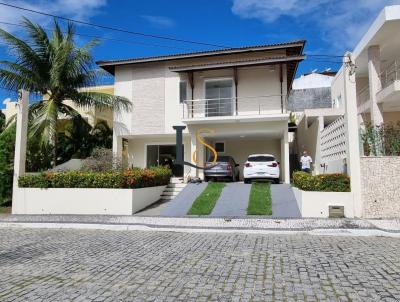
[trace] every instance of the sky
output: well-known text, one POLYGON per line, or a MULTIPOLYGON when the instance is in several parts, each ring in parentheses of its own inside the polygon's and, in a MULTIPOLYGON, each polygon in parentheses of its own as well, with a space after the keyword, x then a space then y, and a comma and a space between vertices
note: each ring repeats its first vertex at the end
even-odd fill
MULTIPOLYGON (((320 71, 330 68, 334 70, 339 69, 341 57, 318 57, 318 55, 326 55, 341 56, 347 50, 352 50, 381 10, 385 5, 400 4, 400 0, 184 0, 10 0, 0 0, 2 2, 74 19, 139 32, 230 47, 276 43, 302 39, 306 40, 305 53, 311 55, 299 65, 297 76, 316 69, 320 71)), ((82 45, 90 40, 90 36, 101 37, 100 44, 93 50, 95 60, 117 59, 215 49, 215 47, 158 39, 101 29, 85 25, 76 25, 77 43, 82 45)), ((21 26, 2 24, 4 22, 20 24, 22 15, 47 28, 51 28, 53 19, 49 17, 22 11, 0 5, 0 27, 21 38, 26 37, 21 26)), ((0 60, 13 60, 5 45, 0 42, 0 60)), ((0 89, 0 108, 4 107, 3 100, 8 97, 15 98, 15 94, 0 89)))

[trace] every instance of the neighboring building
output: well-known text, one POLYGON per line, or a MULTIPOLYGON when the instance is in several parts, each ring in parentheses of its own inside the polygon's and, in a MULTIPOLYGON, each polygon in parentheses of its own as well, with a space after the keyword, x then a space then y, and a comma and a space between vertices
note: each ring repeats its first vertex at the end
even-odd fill
POLYGON ((330 86, 336 72, 327 71, 322 72, 311 72, 311 73, 302 75, 294 80, 288 100, 288 110, 295 112, 302 112, 306 109, 327 108, 338 106, 338 104, 333 104, 331 100, 331 95, 330 86))
POLYGON ((16 115, 17 111, 17 102, 13 101, 9 98, 8 98, 3 101, 3 105, 5 105, 5 108, 1 110, 5 116, 6 123, 9 119, 16 115))
MULTIPOLYGON (((110 109, 104 109, 100 110, 93 107, 88 108, 78 107, 70 100, 65 100, 64 103, 68 105, 74 109, 92 126, 96 125, 99 121, 106 121, 109 127, 112 128, 113 124, 113 111, 110 109)), ((6 107, 1 111, 5 114, 7 122, 11 118, 16 115, 17 111, 17 102, 10 99, 6 99, 3 103, 6 107)), ((102 86, 98 86, 85 88, 81 91, 90 91, 107 93, 112 94, 114 93, 114 85, 104 85, 102 86)), ((44 96, 43 99, 49 98, 48 96, 44 96)), ((63 117, 59 117, 62 121, 63 117)))
MULTIPOLYGON (((188 126, 184 132, 184 160, 192 162, 194 150, 199 164, 203 165, 208 156, 207 151, 196 139, 196 132, 206 127, 216 132, 206 135, 207 142, 215 147, 220 154, 231 155, 243 167, 248 155, 255 153, 273 153, 281 163, 281 177, 287 184, 290 180, 289 167, 288 117, 286 101, 299 62, 304 59, 303 52, 305 41, 296 41, 280 44, 255 46, 163 56, 111 61, 101 61, 97 64, 115 76, 115 95, 127 97, 133 104, 132 112, 114 113, 114 152, 121 157, 124 141, 128 147, 128 165, 143 167, 161 164, 167 158, 175 160, 175 133, 172 127, 176 125, 188 126)), ((204 177, 202 171, 185 167, 184 175, 204 177)))
MULTIPOLYGON (((337 160, 341 158, 347 161, 348 169, 352 179, 352 187, 360 204, 360 214, 365 217, 400 217, 400 204, 398 196, 400 196, 400 157, 396 154, 386 154, 384 150, 388 147, 398 149, 399 132, 392 146, 387 146, 393 137, 388 136, 380 137, 375 135, 375 146, 378 154, 363 154, 364 145, 360 142, 366 122, 379 127, 384 123, 400 123, 400 5, 386 7, 382 10, 366 33, 358 43, 353 52, 345 56, 345 62, 332 83, 332 99, 341 99, 345 105, 345 118, 343 128, 338 128, 332 137, 329 148, 337 160), (333 149, 337 144, 341 144, 339 148, 333 149)), ((332 166, 331 162, 336 159, 332 156, 326 156, 325 164, 332 166)), ((374 133, 380 134, 381 129, 374 133)))

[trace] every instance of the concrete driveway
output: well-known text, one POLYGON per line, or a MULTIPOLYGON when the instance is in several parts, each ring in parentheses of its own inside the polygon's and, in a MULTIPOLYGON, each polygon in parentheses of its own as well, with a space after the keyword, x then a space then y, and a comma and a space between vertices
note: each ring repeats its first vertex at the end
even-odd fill
MULTIPOLYGON (((251 184, 245 184, 242 182, 236 182, 232 183, 227 183, 210 216, 215 217, 247 217, 246 212, 248 205, 249 197, 251 188, 251 184)), ((272 217, 287 218, 297 218, 301 217, 291 186, 286 184, 271 184, 272 205, 273 213, 272 217)), ((179 217, 185 216, 195 200, 208 185, 204 182, 200 184, 188 184, 182 192, 173 200, 169 202, 161 212, 160 216, 179 217)))
POLYGON ((272 207, 273 217, 286 218, 300 218, 301 214, 296 201, 292 188, 289 184, 272 184, 271 187, 272 203, 272 207))

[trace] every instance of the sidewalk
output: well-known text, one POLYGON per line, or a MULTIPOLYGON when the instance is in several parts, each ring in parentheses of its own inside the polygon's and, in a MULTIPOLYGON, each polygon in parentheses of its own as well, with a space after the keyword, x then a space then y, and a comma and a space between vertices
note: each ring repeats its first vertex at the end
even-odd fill
POLYGON ((259 217, 245 218, 217 218, 155 217, 125 216, 57 215, 0 215, 0 228, 31 228, 84 229, 123 230, 142 230, 184 232, 206 232, 245 233, 253 234, 274 233, 284 234, 291 233, 303 233, 321 235, 387 236, 400 238, 400 219, 385 220, 361 219, 279 219, 259 217))

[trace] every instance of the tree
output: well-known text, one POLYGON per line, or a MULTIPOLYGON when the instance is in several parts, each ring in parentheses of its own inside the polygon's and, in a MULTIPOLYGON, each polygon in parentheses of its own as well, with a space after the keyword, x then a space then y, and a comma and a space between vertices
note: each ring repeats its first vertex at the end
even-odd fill
POLYGON ((6 122, 4 113, 0 111, 0 133, 2 132, 5 127, 6 122))
POLYGON ((80 114, 71 107, 63 101, 70 99, 79 107, 89 107, 93 106, 99 109, 113 108, 115 111, 132 109, 130 102, 125 98, 101 92, 93 92, 79 89, 96 85, 98 73, 94 68, 94 62, 90 51, 97 43, 96 39, 91 41, 82 47, 78 47, 74 42, 74 26, 69 22, 65 33, 62 31, 57 21, 54 19, 54 28, 51 36, 40 26, 24 18, 22 25, 25 29, 28 37, 22 40, 0 28, 0 37, 9 48, 15 61, 0 60, 0 87, 13 91, 26 90, 38 95, 47 95, 47 98, 30 105, 30 124, 29 135, 36 138, 41 146, 50 146, 53 153, 53 166, 57 165, 58 136, 57 125, 59 115, 69 116, 74 119, 80 114))
POLYGON ((0 134, 0 205, 9 205, 11 202, 12 191, 13 175, 13 163, 15 140, 15 125, 10 127, 9 127, 0 134))

